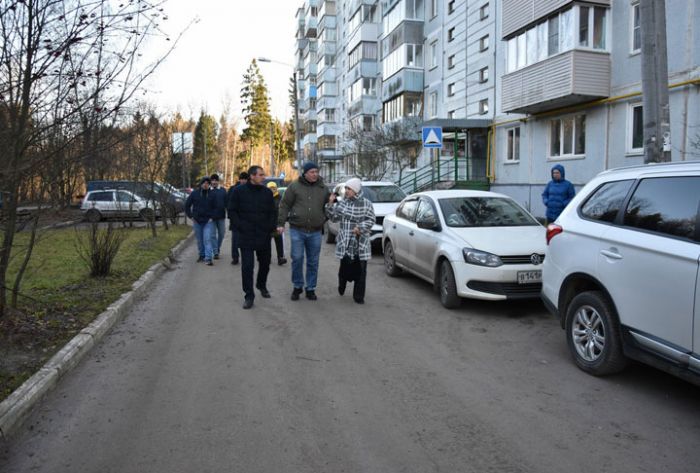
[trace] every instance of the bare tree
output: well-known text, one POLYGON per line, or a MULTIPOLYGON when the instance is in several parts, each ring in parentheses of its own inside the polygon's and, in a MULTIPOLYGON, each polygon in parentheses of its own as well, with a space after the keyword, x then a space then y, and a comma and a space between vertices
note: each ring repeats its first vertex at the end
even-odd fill
MULTIPOLYGON (((5 288, 17 222, 17 211, 21 186, 33 176, 41 175, 47 169, 53 170, 49 178, 71 182, 76 177, 74 163, 82 163, 89 175, 92 170, 89 165, 111 148, 119 134, 112 132, 125 112, 124 108, 177 43, 161 32, 160 23, 167 18, 163 9, 166 0, 153 2, 137 1, 121 2, 106 0, 10 0, 0 2, 0 121, 0 188, 3 199, 4 232, 0 249, 0 288, 5 288), (141 64, 141 53, 147 39, 158 38, 171 43, 160 58, 148 64, 141 64), (60 165, 69 171, 60 171, 60 165)), ((7 293, 0 289, 0 318, 5 313, 7 293)), ((52 193, 66 198, 66 189, 54 182, 52 193)))

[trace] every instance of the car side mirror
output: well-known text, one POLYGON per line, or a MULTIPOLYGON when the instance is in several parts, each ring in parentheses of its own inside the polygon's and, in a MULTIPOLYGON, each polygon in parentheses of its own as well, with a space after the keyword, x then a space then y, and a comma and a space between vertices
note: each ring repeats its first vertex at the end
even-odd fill
POLYGON ((438 224, 434 218, 429 218, 431 219, 425 219, 417 221, 417 224, 418 228, 423 229, 435 231, 440 231, 440 228, 438 224))

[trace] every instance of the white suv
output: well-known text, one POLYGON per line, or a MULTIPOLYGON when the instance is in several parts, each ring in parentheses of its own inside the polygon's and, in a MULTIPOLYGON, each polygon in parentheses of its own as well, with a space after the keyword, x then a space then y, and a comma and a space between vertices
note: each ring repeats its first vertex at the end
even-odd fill
POLYGON ((547 250, 543 268, 542 298, 549 309, 559 317, 575 362, 581 369, 595 375, 611 374, 624 368, 630 357, 684 378, 700 385, 700 162, 690 162, 632 167, 603 172, 587 184, 547 230, 547 250))

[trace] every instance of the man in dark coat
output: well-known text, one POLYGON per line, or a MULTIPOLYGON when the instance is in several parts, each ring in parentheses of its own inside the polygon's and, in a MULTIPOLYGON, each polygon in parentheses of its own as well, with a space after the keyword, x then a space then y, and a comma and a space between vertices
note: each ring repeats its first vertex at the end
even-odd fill
POLYGON ((214 259, 219 259, 219 257, 221 246, 225 236, 225 229, 227 192, 224 188, 219 186, 219 178, 218 174, 212 174, 210 178, 211 180, 211 192, 213 196, 215 205, 212 219, 213 221, 214 229, 212 237, 212 243, 214 255, 214 259))
POLYGON ((209 187, 211 182, 209 177, 204 177, 200 183, 200 188, 193 191, 188 197, 185 204, 185 211, 187 216, 193 220, 193 228, 197 240, 199 255, 197 262, 203 261, 208 265, 213 265, 212 259, 214 254, 212 243, 213 227, 212 218, 214 211, 214 198, 209 187))
MULTIPOLYGON (((240 252, 239 249, 239 237, 238 233, 234 228, 232 222, 232 218, 229 210, 230 228, 232 235, 232 259, 231 264, 236 265, 239 263, 240 252)), ((229 203, 232 195, 235 190, 239 187, 246 184, 248 181, 249 176, 247 172, 241 172, 237 183, 230 187, 226 199, 227 208, 229 207, 229 203)))
POLYGON ((276 228, 275 213, 275 206, 272 192, 263 183, 265 176, 264 170, 259 166, 253 166, 248 170, 249 178, 248 183, 237 188, 232 194, 229 203, 229 214, 232 219, 232 226, 239 234, 239 240, 242 264, 242 285, 245 296, 244 309, 252 308, 255 295, 253 284, 254 261, 256 254, 259 266, 255 286, 260 292, 263 298, 271 297, 267 287, 267 279, 271 257, 271 235, 276 228))
POLYGON ((546 215, 547 223, 551 223, 555 221, 566 206, 571 201, 575 195, 575 189, 572 183, 565 179, 565 169, 561 164, 555 164, 551 171, 552 180, 547 185, 542 195, 542 199, 546 209, 546 215))

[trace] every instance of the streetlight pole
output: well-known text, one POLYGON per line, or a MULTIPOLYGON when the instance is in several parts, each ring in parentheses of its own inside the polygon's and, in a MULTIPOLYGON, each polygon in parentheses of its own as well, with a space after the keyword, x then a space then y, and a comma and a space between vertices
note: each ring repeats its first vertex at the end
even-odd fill
POLYGON ((299 170, 302 166, 301 151, 301 136, 299 124, 299 114, 297 74, 297 70, 295 66, 290 64, 263 57, 259 57, 257 60, 264 63, 273 63, 283 65, 292 68, 293 72, 294 103, 295 125, 296 157, 296 165, 299 170))

